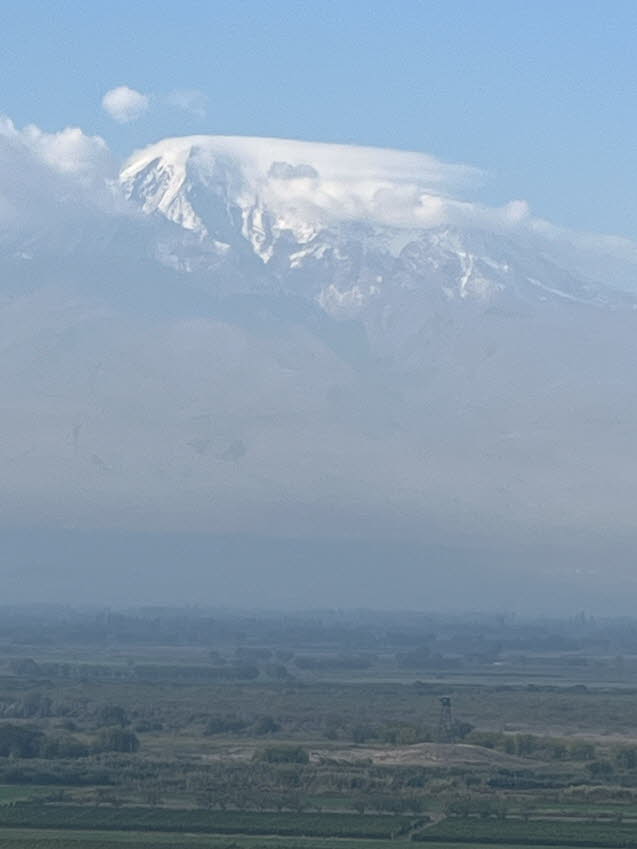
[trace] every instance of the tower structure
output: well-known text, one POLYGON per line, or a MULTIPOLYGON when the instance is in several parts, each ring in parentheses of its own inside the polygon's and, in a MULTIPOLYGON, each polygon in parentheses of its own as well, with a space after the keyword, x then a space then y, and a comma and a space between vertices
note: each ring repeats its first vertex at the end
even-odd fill
POLYGON ((450 697, 440 697, 440 711, 437 738, 438 742, 447 743, 453 742, 454 738, 454 731, 452 713, 451 701, 450 697))

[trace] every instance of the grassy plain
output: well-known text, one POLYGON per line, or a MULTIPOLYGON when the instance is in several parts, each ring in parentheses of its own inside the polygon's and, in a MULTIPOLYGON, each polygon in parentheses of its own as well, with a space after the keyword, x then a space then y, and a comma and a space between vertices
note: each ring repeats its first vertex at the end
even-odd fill
POLYGON ((237 620, 163 612, 97 619, 60 617, 43 627, 27 618, 8 629, 0 620, 0 848, 143 846, 293 849, 384 849, 421 840, 431 847, 463 845, 637 846, 637 628, 632 623, 477 621, 360 615, 335 622, 332 614, 307 618, 244 617, 237 620), (450 726, 441 725, 441 698, 451 699, 450 726))

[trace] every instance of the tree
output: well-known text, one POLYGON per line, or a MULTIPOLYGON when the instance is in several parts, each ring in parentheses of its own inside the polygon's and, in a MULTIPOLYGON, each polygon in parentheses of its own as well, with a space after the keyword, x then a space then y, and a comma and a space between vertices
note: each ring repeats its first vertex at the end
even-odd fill
POLYGON ((88 747, 75 737, 69 734, 65 734, 54 737, 45 738, 40 747, 40 757, 53 759, 58 758, 77 758, 86 757, 89 753, 88 747))
POLYGON ((613 766, 608 760, 596 760, 587 764, 586 767, 592 777, 599 778, 609 777, 613 772, 613 766))
POLYGON ((50 716, 52 711, 52 701, 49 696, 45 696, 38 692, 32 691, 23 696, 21 702, 21 709, 22 715, 26 718, 37 718, 50 716))
POLYGON ((618 749, 615 753, 615 761, 620 768, 627 770, 632 770, 637 768, 637 747, 627 746, 618 749))
POLYGON ((369 724, 358 724, 352 730, 352 736, 353 742, 359 744, 364 743, 375 736, 374 729, 369 724))
POLYGON ((352 805, 355 811, 360 814, 364 814, 368 806, 368 800, 363 796, 356 796, 352 801, 352 805))
POLYGON ((162 801, 162 797, 161 792, 159 788, 155 786, 151 786, 143 789, 142 794, 143 801, 147 804, 152 806, 156 806, 160 805, 162 801))
POLYGON ((30 758, 36 757, 40 754, 45 738, 44 734, 39 730, 11 724, 5 724, 0 726, 0 757, 7 757, 30 758))
POLYGON ((260 736, 274 733, 280 730, 280 725, 276 722, 272 716, 265 715, 258 718, 255 722, 252 729, 255 734, 260 736))
POLYGON ((99 724, 105 726, 115 726, 117 725, 122 727, 129 724, 128 716, 124 708, 116 704, 106 704, 101 707, 98 713, 99 724))
POLYGON ((237 733, 244 730, 247 727, 248 723, 232 713, 226 715, 215 715, 210 717, 207 722, 204 733, 207 736, 226 733, 237 733))
POLYGON ((592 743, 584 741, 576 741, 571 743, 569 748, 571 757, 575 760, 582 761, 589 761, 594 759, 595 755, 595 745, 592 743))
POLYGON ((138 751, 140 747, 140 743, 137 736, 134 732, 117 726, 103 729, 99 733, 96 742, 95 747, 97 751, 107 751, 125 753, 133 753, 138 751))

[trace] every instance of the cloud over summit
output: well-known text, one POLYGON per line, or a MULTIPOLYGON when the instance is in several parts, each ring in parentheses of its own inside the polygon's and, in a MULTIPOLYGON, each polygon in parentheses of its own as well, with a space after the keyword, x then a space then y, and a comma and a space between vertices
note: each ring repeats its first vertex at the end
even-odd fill
MULTIPOLYGON (((311 226, 356 222, 408 231, 449 227, 466 228, 487 232, 515 232, 550 245, 562 258, 565 266, 632 291, 637 287, 637 244, 624 238, 570 231, 533 216, 524 200, 515 200, 496 208, 462 198, 467 191, 474 191, 486 177, 481 170, 465 164, 447 163, 424 153, 277 139, 201 135, 166 139, 137 152, 121 168, 124 187, 130 175, 157 160, 163 162, 172 176, 160 203, 169 205, 171 185, 178 194, 187 167, 209 177, 220 169, 235 169, 229 187, 240 204, 250 195, 261 200, 279 216, 279 225, 301 234, 311 226)), ((120 165, 104 139, 71 126, 50 134, 31 124, 19 130, 8 117, 0 116, 0 224, 5 234, 19 230, 24 237, 46 214, 54 215, 60 225, 68 215, 73 221, 88 207, 116 214, 132 212, 117 178, 120 165), (56 198, 63 200, 52 213, 56 198)), ((123 118, 149 106, 150 98, 124 86, 110 91, 110 107, 123 118)))

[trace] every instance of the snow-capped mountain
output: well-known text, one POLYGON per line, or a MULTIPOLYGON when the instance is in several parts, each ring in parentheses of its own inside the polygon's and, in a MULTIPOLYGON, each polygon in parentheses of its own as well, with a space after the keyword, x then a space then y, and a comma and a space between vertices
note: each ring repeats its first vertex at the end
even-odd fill
POLYGON ((414 154, 281 140, 222 137, 194 137, 165 140, 131 157, 121 172, 121 185, 128 199, 150 216, 163 217, 194 237, 171 253, 159 251, 163 261, 182 271, 209 271, 211 289, 238 291, 283 291, 309 298, 333 316, 359 319, 366 323, 389 322, 394 312, 424 310, 426 302, 471 302, 479 306, 568 302, 608 307, 633 306, 634 297, 573 268, 559 243, 542 232, 519 203, 495 211, 459 202, 441 192, 437 183, 454 175, 436 173, 428 159, 414 154))
POLYGON ((493 209, 459 197, 472 192, 478 173, 419 154, 281 140, 214 137, 168 139, 136 153, 119 169, 105 159, 103 143, 71 132, 61 139, 0 124, 0 382, 3 388, 0 511, 19 523, 24 506, 50 525, 165 527, 300 535, 426 535, 425 525, 454 534, 533 538, 541 528, 568 535, 592 527, 612 527, 631 534, 637 480, 634 435, 637 419, 633 374, 637 353, 637 248, 628 241, 566 232, 532 216, 521 202, 493 209))

